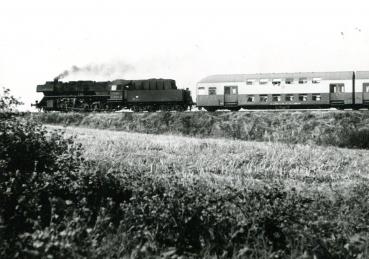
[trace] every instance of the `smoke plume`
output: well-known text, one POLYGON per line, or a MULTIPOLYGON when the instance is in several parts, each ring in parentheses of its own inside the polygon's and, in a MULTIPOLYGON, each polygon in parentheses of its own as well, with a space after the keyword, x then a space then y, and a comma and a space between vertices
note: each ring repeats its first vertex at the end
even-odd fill
POLYGON ((60 80, 69 76, 75 75, 77 74, 81 74, 93 76, 101 76, 108 77, 117 76, 121 76, 127 72, 135 69, 132 65, 126 64, 122 62, 113 62, 109 63, 95 64, 90 64, 82 67, 74 65, 69 69, 64 71, 54 78, 56 80, 60 80))

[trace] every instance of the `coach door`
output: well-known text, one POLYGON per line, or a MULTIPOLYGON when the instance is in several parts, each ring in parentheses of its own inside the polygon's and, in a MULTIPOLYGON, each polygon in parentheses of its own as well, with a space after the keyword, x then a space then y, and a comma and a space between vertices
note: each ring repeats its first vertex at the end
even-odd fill
POLYGON ((333 104, 344 104, 345 97, 345 93, 344 84, 342 83, 336 83, 334 84, 330 84, 330 103, 333 104))
POLYGON ((225 86, 224 89, 224 106, 233 106, 238 105, 238 86, 225 86))
POLYGON ((365 104, 369 104, 369 83, 363 83, 363 103, 365 104))

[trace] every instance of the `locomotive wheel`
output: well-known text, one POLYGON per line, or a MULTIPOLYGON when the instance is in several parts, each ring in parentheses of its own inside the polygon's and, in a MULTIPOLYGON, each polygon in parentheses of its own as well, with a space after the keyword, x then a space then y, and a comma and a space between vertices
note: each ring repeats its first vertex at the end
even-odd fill
POLYGON ((170 111, 171 109, 172 108, 168 105, 161 105, 160 108, 161 111, 170 111))
POLYGON ((91 105, 91 109, 94 111, 96 111, 100 110, 100 103, 99 102, 95 102, 91 105))
POLYGON ((147 106, 147 111, 150 112, 156 112, 157 110, 156 106, 152 105, 148 105, 150 106, 147 106))
POLYGON ((83 104, 82 108, 83 106, 83 111, 87 112, 88 110, 89 112, 90 106, 86 103, 84 104, 83 104))
POLYGON ((140 112, 141 110, 139 106, 134 106, 131 108, 133 111, 134 112, 140 112))

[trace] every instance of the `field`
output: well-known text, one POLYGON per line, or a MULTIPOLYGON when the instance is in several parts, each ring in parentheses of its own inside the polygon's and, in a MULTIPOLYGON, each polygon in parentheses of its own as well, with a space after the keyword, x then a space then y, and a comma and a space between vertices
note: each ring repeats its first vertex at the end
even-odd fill
MULTIPOLYGON (((68 127, 65 134, 77 136, 76 140, 85 147, 84 156, 94 171, 117 174, 129 172, 140 175, 140 181, 133 180, 130 184, 137 188, 137 204, 131 206, 139 206, 133 227, 140 226, 144 228, 152 243, 145 245, 157 247, 151 251, 166 250, 169 243, 169 253, 194 252, 204 256, 221 251, 222 256, 246 256, 255 258, 284 257, 295 258, 299 257, 336 258, 344 257, 367 258, 369 245, 368 232, 369 195, 368 178, 369 151, 276 143, 249 142, 223 139, 202 139, 176 136, 154 135, 68 127), (163 235, 169 235, 172 239, 167 241, 163 235)), ((114 239, 124 234, 117 233, 114 239)))
MULTIPOLYGON (((95 161, 99 170, 125 171, 129 169, 141 172, 149 172, 160 177, 164 177, 168 174, 174 174, 178 176, 184 181, 190 182, 200 180, 216 187, 220 185, 232 186, 232 188, 243 188, 250 185, 255 186, 262 185, 269 181, 282 183, 288 190, 293 189, 307 193, 321 192, 326 195, 331 195, 333 190, 341 192, 369 179, 369 151, 344 149, 303 145, 289 145, 281 143, 272 143, 250 142, 222 139, 204 139, 167 135, 157 135, 99 130, 85 128, 67 127, 66 133, 77 137, 76 141, 82 144, 85 149, 84 157, 89 161, 95 161)), ((62 128, 49 125, 49 128, 62 128)))
POLYGON ((139 113, 87 114, 67 113, 15 114, 0 113, 4 118, 0 123, 0 204, 0 258, 189 258, 365 258, 369 258, 369 149, 369 115, 365 112, 301 112, 139 113))

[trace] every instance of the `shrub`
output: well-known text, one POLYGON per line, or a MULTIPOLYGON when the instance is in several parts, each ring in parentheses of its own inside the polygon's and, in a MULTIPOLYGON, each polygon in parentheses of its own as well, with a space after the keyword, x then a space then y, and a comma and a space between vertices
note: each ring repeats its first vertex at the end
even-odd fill
POLYGON ((10 94, 10 89, 4 88, 3 87, 2 92, 0 95, 0 113, 14 112, 17 106, 23 104, 19 100, 10 94))
POLYGON ((66 192, 75 177, 74 173, 79 167, 81 160, 81 146, 73 144, 73 138, 65 138, 61 131, 48 132, 38 123, 18 117, 13 107, 19 103, 14 97, 10 96, 9 91, 5 91, 4 95, 0 99, 2 119, 0 123, 0 237, 2 241, 0 245, 0 257, 8 257, 20 252, 21 242, 20 236, 35 231, 36 229, 49 226, 51 221, 52 208, 50 200, 55 197, 71 196, 66 192))
POLYGON ((354 130, 345 134, 347 134, 343 146, 354 148, 369 149, 369 129, 365 128, 364 129, 354 130))

